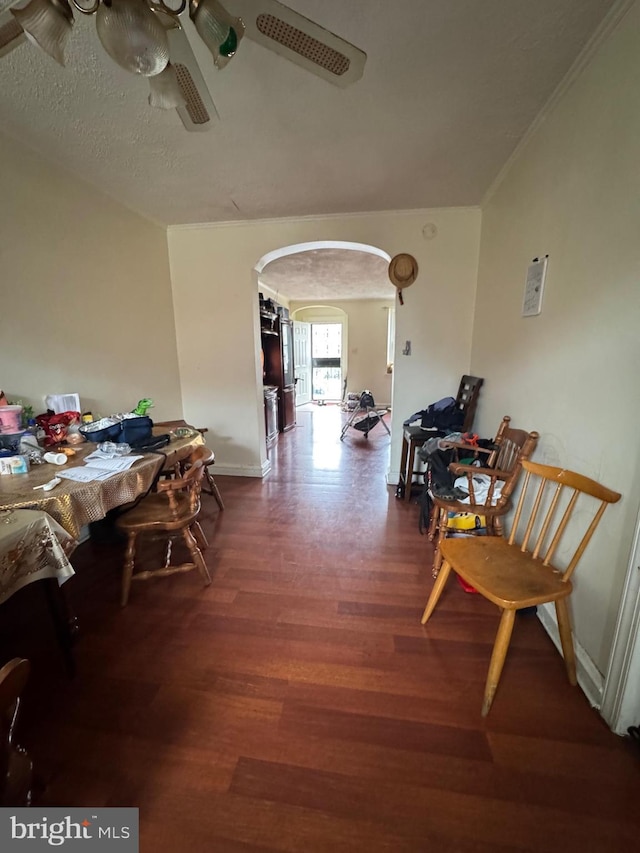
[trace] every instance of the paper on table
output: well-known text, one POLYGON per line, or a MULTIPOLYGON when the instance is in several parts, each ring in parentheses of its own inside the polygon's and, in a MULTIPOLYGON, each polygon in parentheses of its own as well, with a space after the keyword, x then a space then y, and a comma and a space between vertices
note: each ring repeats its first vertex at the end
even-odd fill
POLYGON ((69 469, 65 471, 59 471, 58 476, 74 481, 81 482, 102 481, 114 476, 120 472, 106 470, 89 466, 82 466, 69 469))
POLYGON ((110 458, 102 456, 97 450, 86 456, 86 460, 91 460, 91 464, 72 468, 59 472, 59 475, 74 481, 80 482, 103 481, 119 473, 130 469, 137 460, 144 458, 140 455, 110 458))
POLYGON ((136 461, 143 458, 142 455, 112 457, 102 453, 98 449, 87 456, 85 460, 90 467, 116 472, 129 470, 136 461))

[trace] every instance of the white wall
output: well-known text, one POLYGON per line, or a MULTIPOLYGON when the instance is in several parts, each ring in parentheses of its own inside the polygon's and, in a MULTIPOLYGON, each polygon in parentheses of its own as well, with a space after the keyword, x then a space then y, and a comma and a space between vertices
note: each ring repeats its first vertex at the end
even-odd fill
POLYGON ((340 318, 331 318, 330 309, 337 309, 345 315, 346 330, 343 353, 343 366, 347 381, 347 391, 357 393, 365 389, 371 390, 377 406, 385 406, 391 404, 392 376, 387 373, 387 351, 388 309, 394 307, 394 301, 375 299, 377 300, 335 300, 325 306, 313 304, 309 307, 304 307, 310 303, 291 301, 290 309, 296 312, 294 319, 309 322, 339 322, 340 318))
POLYGON ((152 397, 157 405, 150 412, 156 420, 182 417, 166 234, 164 230, 131 212, 69 174, 50 165, 7 138, 0 136, 0 161, 3 165, 0 199, 0 267, 2 283, 0 314, 0 382, 8 397, 33 405, 36 414, 44 411, 44 396, 51 393, 79 392, 83 408, 106 414, 133 408, 141 397, 152 397))
POLYGON ((218 471, 256 476, 266 469, 259 352, 258 289, 254 266, 265 254, 282 247, 319 240, 345 240, 377 246, 392 255, 407 251, 415 256, 421 269, 417 281, 404 292, 405 306, 398 309, 396 331, 398 341, 413 340, 412 357, 396 357, 393 398, 391 480, 396 483, 399 464, 402 420, 434 399, 456 392, 461 374, 468 372, 481 213, 476 209, 449 209, 445 210, 326 217, 170 228, 168 235, 185 419, 211 429, 211 445, 217 452, 218 471), (438 234, 426 240, 422 230, 427 223, 435 223, 438 234))
POLYGON ((640 415, 637 372, 640 361, 640 4, 636 4, 620 26, 538 128, 483 211, 480 265, 471 362, 472 372, 485 377, 477 425, 482 433, 492 434, 502 414, 511 414, 515 426, 539 430, 542 439, 534 459, 572 468, 624 494, 622 502, 609 508, 576 576, 573 613, 576 638, 600 674, 605 672, 640 499, 638 423, 640 415), (550 257, 541 316, 521 318, 525 271, 532 257, 547 253, 550 257))

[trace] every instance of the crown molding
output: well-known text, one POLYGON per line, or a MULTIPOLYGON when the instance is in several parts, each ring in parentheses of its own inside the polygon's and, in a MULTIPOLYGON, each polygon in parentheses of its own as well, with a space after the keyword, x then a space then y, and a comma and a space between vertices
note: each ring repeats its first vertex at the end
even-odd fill
POLYGON ((458 212, 481 212, 481 205, 463 205, 461 206, 433 207, 404 210, 384 210, 361 212, 354 212, 339 214, 325 214, 244 220, 232 220, 226 221, 177 224, 167 226, 167 232, 197 229, 207 229, 249 227, 307 222, 332 221, 350 219, 376 218, 383 216, 408 217, 412 216, 419 217, 451 211, 458 212))

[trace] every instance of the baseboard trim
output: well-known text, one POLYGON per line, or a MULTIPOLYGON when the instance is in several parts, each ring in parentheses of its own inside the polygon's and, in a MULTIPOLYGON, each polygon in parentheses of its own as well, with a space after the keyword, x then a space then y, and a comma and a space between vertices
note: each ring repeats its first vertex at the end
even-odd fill
MULTIPOLYGON (((583 647, 576 641, 575 634, 573 638, 576 659, 577 681, 592 706, 597 709, 601 709, 604 686, 604 678, 595 665, 583 647)), ((561 646, 554 605, 547 604, 538 606, 537 615, 543 626, 562 656, 561 646)))
POLYGON ((228 476, 235 476, 263 478, 271 469, 271 464, 267 459, 261 466, 255 465, 250 466, 232 465, 220 465, 217 461, 212 471, 213 475, 228 476))

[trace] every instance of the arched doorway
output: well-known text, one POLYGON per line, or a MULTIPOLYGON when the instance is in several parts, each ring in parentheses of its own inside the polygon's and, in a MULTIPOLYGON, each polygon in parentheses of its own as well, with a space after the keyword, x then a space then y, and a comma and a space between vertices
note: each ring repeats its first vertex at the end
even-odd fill
MULTIPOLYGON (((318 241, 289 245, 266 253, 254 267, 261 306, 267 298, 278 313, 294 326, 294 359, 295 391, 298 402, 317 401, 341 401, 347 389, 346 385, 352 365, 355 391, 378 383, 376 395, 384 405, 391 402, 391 377, 388 370, 388 326, 395 302, 395 291, 388 278, 389 253, 371 245, 344 241, 318 241), (356 343, 350 347, 352 329, 356 343)), ((286 401, 285 391, 279 391, 279 397, 286 401)), ((273 340, 267 345, 273 349, 273 340)))

